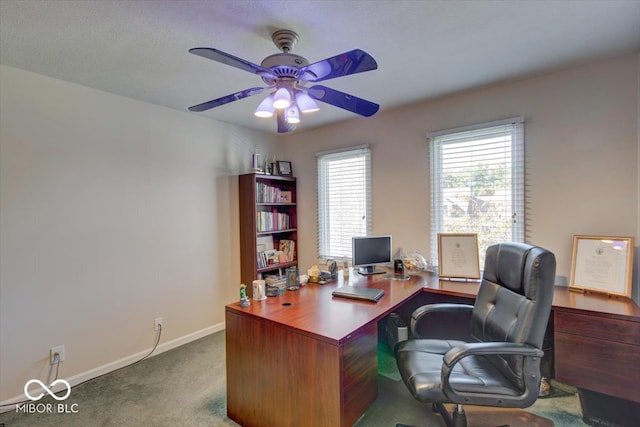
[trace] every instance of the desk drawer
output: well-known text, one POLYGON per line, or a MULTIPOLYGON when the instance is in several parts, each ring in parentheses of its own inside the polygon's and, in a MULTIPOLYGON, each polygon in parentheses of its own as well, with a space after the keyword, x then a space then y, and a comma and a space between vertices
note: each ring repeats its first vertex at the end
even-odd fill
POLYGON ((560 332, 556 330, 554 350, 556 355, 555 360, 555 377, 559 381, 579 387, 633 401, 640 402, 640 347, 632 345, 560 332))
POLYGON ((555 376, 557 380, 582 388, 634 401, 640 401, 640 331, 640 323, 614 318, 554 311, 554 334, 555 376))
POLYGON ((635 322, 618 319, 587 315, 568 313, 557 311, 554 314, 554 328, 556 332, 579 335, 592 338, 640 346, 640 322, 635 322))

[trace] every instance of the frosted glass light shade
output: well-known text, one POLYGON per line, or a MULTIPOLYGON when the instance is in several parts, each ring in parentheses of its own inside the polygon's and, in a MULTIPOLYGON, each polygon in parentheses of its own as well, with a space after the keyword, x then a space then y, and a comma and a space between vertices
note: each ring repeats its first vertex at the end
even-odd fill
POLYGON ((272 117, 275 111, 273 104, 273 96, 267 96, 258 106, 254 114, 258 117, 263 118, 267 118, 272 117))
POLYGON ((316 111, 320 110, 317 104, 307 93, 301 92, 296 92, 296 102, 299 109, 303 113, 307 113, 316 111))
POLYGON ((273 107, 277 109, 281 109, 288 108, 291 104, 291 96, 287 88, 282 87, 275 92, 274 97, 273 103, 273 107))
POLYGON ((296 124, 300 123, 300 116, 299 111, 296 105, 292 105, 291 107, 286 110, 286 122, 290 124, 296 124))

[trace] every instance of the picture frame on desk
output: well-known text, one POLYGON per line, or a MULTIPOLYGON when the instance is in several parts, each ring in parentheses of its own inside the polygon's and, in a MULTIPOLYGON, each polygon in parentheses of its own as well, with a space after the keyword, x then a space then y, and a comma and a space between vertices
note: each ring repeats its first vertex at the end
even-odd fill
POLYGON ((289 161, 278 161, 280 160, 276 161, 277 174, 281 176, 293 176, 292 167, 292 163, 289 161))
POLYGON ((570 282, 569 289, 577 291, 599 293, 631 299, 632 274, 634 243, 633 237, 604 236, 588 235, 574 235, 570 282))
POLYGON ((444 277, 456 279, 480 279, 478 241, 476 233, 438 233, 438 272, 440 277, 444 277))

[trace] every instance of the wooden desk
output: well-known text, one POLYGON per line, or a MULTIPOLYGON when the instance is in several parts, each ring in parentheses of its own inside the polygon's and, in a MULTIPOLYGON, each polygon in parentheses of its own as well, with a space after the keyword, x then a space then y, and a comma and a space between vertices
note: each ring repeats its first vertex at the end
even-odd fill
MULTIPOLYGON (((406 314, 424 303, 450 301, 473 303, 480 283, 443 281, 428 274, 412 277, 411 281, 389 281, 380 276, 363 277, 356 274, 351 276, 349 284, 385 289, 385 296, 378 304, 333 298, 330 291, 343 284, 341 277, 336 284, 318 285, 310 284, 297 291, 288 291, 282 296, 260 301, 251 301, 251 307, 243 308, 237 303, 226 305, 227 409, 228 417, 246 427, 259 426, 351 426, 377 397, 377 321, 393 311, 406 314)), ((637 402, 640 398, 640 309, 634 302, 572 292, 559 286, 555 291, 552 310, 551 327, 556 380, 585 389, 637 402)))
POLYGON ((429 275, 415 276, 406 281, 384 279, 381 275, 365 277, 352 273, 349 285, 384 289, 385 295, 377 304, 331 297, 332 290, 344 284, 341 277, 336 283, 323 285, 309 284, 296 291, 287 291, 284 295, 261 301, 251 301, 251 306, 244 308, 235 303, 226 305, 227 416, 244 427, 263 426, 267 427, 288 426, 352 426, 377 397, 377 321, 421 292, 424 287, 438 279, 429 275))

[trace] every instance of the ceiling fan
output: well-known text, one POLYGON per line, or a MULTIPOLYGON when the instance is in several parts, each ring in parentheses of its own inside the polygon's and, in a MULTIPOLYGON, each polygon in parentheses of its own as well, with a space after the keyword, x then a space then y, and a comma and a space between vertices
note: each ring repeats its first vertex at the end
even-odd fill
POLYGON ((255 113, 257 117, 271 117, 276 114, 278 134, 294 131, 300 120, 300 114, 319 110, 314 100, 324 102, 366 117, 373 116, 378 110, 380 105, 322 85, 307 85, 344 76, 377 69, 377 63, 369 54, 359 49, 353 50, 313 63, 303 57, 289 52, 300 37, 292 30, 277 30, 272 35, 272 40, 282 52, 267 57, 258 65, 213 48, 202 47, 190 49, 190 53, 256 74, 262 78, 267 87, 254 87, 190 107, 190 111, 200 112, 268 91, 270 93, 259 105, 255 113))

